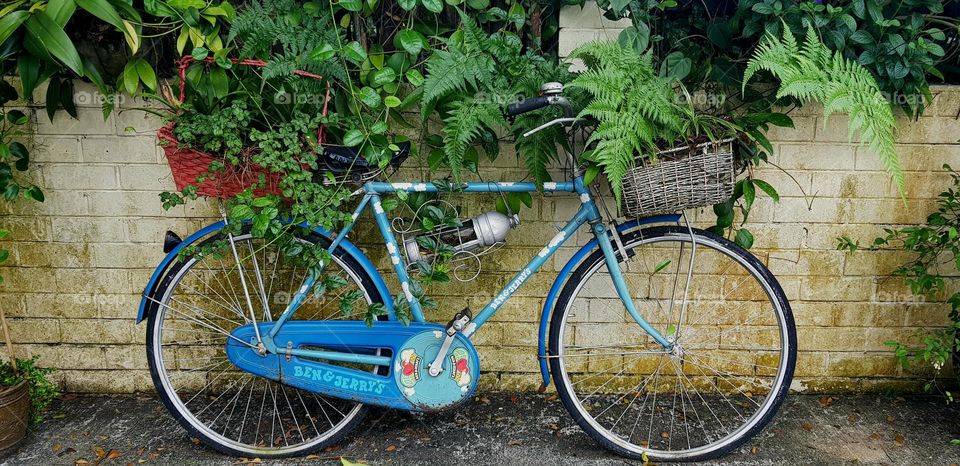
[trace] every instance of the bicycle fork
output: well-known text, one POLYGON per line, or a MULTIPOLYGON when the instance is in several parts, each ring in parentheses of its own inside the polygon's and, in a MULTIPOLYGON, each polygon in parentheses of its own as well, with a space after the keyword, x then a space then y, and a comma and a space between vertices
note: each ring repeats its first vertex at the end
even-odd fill
POLYGON ((673 342, 667 338, 649 324, 636 307, 626 283, 625 278, 621 269, 610 237, 604 224, 599 219, 590 223, 592 230, 603 253, 608 270, 618 296, 630 315, 640 327, 667 351, 673 350, 673 342))

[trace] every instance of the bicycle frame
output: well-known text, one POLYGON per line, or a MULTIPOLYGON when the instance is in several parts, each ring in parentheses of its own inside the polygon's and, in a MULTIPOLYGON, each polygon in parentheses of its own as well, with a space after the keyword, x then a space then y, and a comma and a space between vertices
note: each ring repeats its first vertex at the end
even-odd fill
MULTIPOLYGON (((548 182, 543 185, 544 192, 564 192, 577 194, 581 202, 580 208, 550 242, 479 312, 463 331, 464 336, 470 337, 489 320, 506 301, 532 276, 537 273, 544 263, 584 224, 589 224, 605 258, 615 289, 628 312, 641 328, 666 350, 671 350, 672 343, 648 323, 634 305, 618 262, 614 248, 589 189, 578 175, 572 182, 548 182)), ((408 303, 413 321, 426 322, 419 300, 411 293, 406 263, 400 251, 388 217, 381 204, 381 195, 400 191, 411 192, 440 192, 432 183, 402 183, 368 182, 363 187, 364 194, 352 216, 352 221, 341 230, 333 240, 328 250, 333 251, 343 242, 362 213, 372 205, 374 218, 383 238, 395 272, 401 285, 403 297, 408 303)), ((310 275, 297 291, 285 309, 262 337, 262 342, 267 352, 336 361, 377 365, 390 365, 390 357, 342 352, 278 348, 273 339, 307 298, 318 277, 310 275)), ((536 184, 527 182, 482 182, 465 184, 461 192, 476 193, 537 192, 536 184)))

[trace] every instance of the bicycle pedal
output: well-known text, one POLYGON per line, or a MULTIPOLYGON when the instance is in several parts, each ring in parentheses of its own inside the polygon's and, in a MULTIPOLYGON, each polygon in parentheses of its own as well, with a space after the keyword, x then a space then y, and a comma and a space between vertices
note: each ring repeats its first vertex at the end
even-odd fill
POLYGON ((446 327, 446 333, 451 336, 455 333, 463 330, 473 317, 471 309, 465 307, 464 309, 456 313, 446 327))

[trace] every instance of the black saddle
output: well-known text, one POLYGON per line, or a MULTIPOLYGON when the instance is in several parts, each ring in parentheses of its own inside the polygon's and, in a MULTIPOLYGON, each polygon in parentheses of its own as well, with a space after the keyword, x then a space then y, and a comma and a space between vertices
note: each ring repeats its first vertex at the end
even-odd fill
MULTIPOLYGON (((321 168, 326 169, 339 179, 348 179, 356 181, 363 180, 365 176, 379 169, 377 165, 370 162, 354 148, 339 146, 326 146, 320 158, 321 168)), ((388 165, 396 170, 410 154, 410 142, 397 143, 399 150, 395 151, 388 165)))

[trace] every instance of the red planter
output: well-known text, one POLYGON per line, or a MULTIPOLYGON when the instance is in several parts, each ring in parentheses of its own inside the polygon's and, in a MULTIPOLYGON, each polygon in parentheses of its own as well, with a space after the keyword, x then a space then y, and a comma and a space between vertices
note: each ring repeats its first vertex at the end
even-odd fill
POLYGON ((267 182, 266 188, 255 190, 256 194, 279 193, 280 175, 276 173, 270 173, 261 167, 250 165, 240 169, 224 162, 224 170, 212 174, 207 171, 212 162, 224 159, 187 147, 182 147, 174 133, 174 122, 161 127, 157 134, 168 161, 177 189, 181 190, 188 186, 194 185, 198 186, 197 194, 202 196, 224 198, 233 196, 259 181, 261 175, 265 175, 267 182), (198 178, 205 175, 204 181, 198 182, 198 178))

